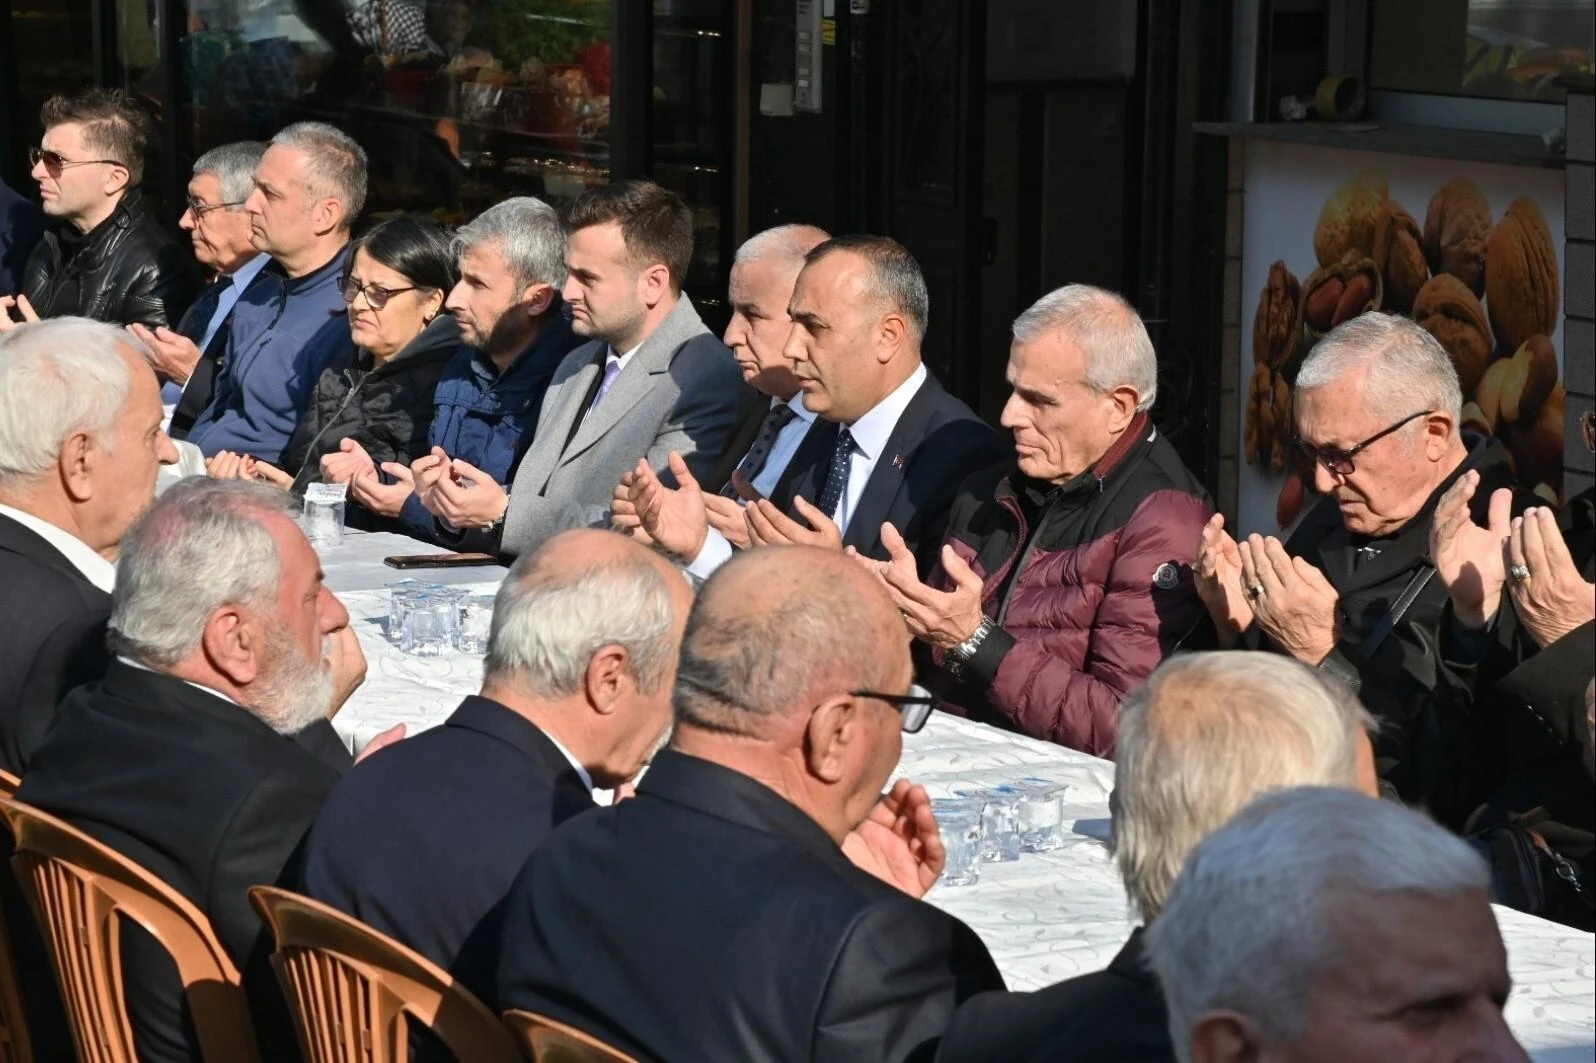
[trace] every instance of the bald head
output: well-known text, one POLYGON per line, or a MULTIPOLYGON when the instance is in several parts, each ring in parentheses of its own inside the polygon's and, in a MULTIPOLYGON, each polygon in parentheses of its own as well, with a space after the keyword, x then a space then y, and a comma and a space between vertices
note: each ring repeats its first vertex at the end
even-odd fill
POLYGON ((763 737, 779 726, 774 720, 803 713, 819 699, 856 689, 882 690, 907 681, 908 651, 906 629, 883 588, 855 562, 836 552, 802 546, 748 550, 720 568, 702 589, 693 608, 683 642, 676 692, 677 724, 721 732, 763 737))
POLYGON ((580 529, 555 535, 518 561, 498 592, 484 671, 486 685, 507 685, 544 698, 566 697, 581 688, 590 658, 605 646, 620 646, 626 651, 628 666, 641 690, 655 691, 667 680, 690 595, 681 575, 659 555, 611 531, 580 529))

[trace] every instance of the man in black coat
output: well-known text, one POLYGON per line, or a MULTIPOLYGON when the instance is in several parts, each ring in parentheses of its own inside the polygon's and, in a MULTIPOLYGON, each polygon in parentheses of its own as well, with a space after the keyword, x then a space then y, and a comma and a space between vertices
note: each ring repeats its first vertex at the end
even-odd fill
POLYGON ((138 322, 153 328, 178 322, 200 288, 195 269, 180 246, 143 207, 140 186, 150 122, 138 102, 121 90, 93 89, 74 97, 55 96, 46 101, 39 118, 44 129, 41 147, 32 152, 32 176, 38 182, 44 213, 61 224, 43 234, 25 266, 19 297, 0 292, 0 331, 18 321, 74 315, 122 325, 138 322))
POLYGON ((502 1006, 531 1009, 570 1022, 645 1060, 815 1060, 884 1063, 929 1057, 956 1004, 980 991, 1003 983, 982 943, 965 925, 917 898, 933 883, 945 858, 924 791, 901 781, 885 799, 880 792, 901 755, 901 728, 921 725, 930 703, 907 696, 912 672, 903 624, 870 574, 834 551, 751 550, 718 569, 697 598, 684 639, 675 693, 677 723, 670 750, 658 754, 633 798, 563 824, 535 851, 509 897, 499 981, 502 1006), (862 859, 895 848, 906 879, 898 887, 851 863, 844 846, 862 859))
POLYGON ((0 337, 0 602, 0 768, 19 776, 54 717, 56 705, 72 687, 99 678, 108 662, 103 639, 115 569, 104 555, 113 555, 126 530, 152 500, 159 465, 177 461, 175 450, 160 429, 163 415, 156 378, 127 332, 110 325, 72 317, 20 326, 0 337), (96 423, 106 408, 114 412, 108 423, 96 423))
POLYGON ((893 523, 926 571, 942 541, 956 490, 967 476, 1008 456, 1009 442, 944 389, 921 361, 921 344, 929 319, 928 295, 919 265, 903 247, 885 236, 857 235, 831 238, 808 253, 788 310, 793 324, 784 353, 794 364, 806 407, 828 423, 809 433, 792 463, 790 512, 765 499, 745 508, 749 537, 757 545, 796 543, 835 548, 851 547, 869 558, 888 559, 881 537, 882 523, 893 523))
MULTIPOLYGON (((76 826, 155 874, 198 906, 243 974, 264 1061, 299 1059, 280 990, 267 964, 269 937, 246 899, 249 886, 297 882, 296 850, 340 772, 308 749, 302 736, 316 732, 359 683, 366 667, 343 606, 323 587, 317 555, 295 524, 287 493, 246 482, 190 479, 173 486, 124 539, 110 625, 112 650, 117 656, 102 682, 69 695, 28 769, 18 798, 76 826)), ((124 927, 123 967, 126 998, 141 1061, 199 1060, 174 968, 154 940, 124 927)))
MULTIPOLYGON (((1286 542, 1254 534, 1239 544, 1224 532, 1222 518, 1214 517, 1204 531, 1196 567, 1197 585, 1224 644, 1245 632, 1249 640, 1326 670, 1357 686, 1380 726, 1375 741, 1377 766, 1387 788, 1405 801, 1424 805, 1443 823, 1456 829, 1497 780, 1503 767, 1495 721, 1471 710, 1474 696, 1516 663, 1512 623, 1500 623, 1469 636, 1496 648, 1469 653, 1470 660, 1442 653, 1442 645, 1458 622, 1430 556, 1430 533, 1438 500, 1458 478, 1473 470, 1482 478, 1475 513, 1483 521, 1485 500, 1495 489, 1514 485, 1505 446, 1459 430, 1462 392, 1449 355, 1428 332, 1407 319, 1371 312, 1344 324, 1322 338, 1302 363, 1294 394, 1298 448, 1322 497, 1286 542)), ((1517 509, 1532 497, 1520 494, 1512 503, 1517 509)))
MULTIPOLYGON (((1276 788, 1315 785, 1356 789, 1373 796, 1376 786, 1365 711, 1343 684, 1325 681, 1306 666, 1275 654, 1192 653, 1166 661, 1124 703, 1116 760, 1112 848, 1122 880, 1144 925, 1155 921, 1190 849, 1257 795, 1276 788)), ((1164 999, 1145 957, 1144 926, 1138 926, 1105 970, 1073 978, 1031 993, 983 993, 959 1007, 935 1057, 939 1063, 1050 1063, 1055 1060, 1111 1060, 1117 1063, 1174 1063, 1164 999)))
POLYGON ((593 807, 592 787, 613 788, 635 776, 669 730, 677 650, 691 599, 687 583, 664 558, 611 532, 585 529, 561 533, 518 562, 499 591, 481 696, 467 697, 446 723, 358 766, 341 782, 323 808, 306 848, 305 891, 408 945, 449 971, 493 1010, 505 895, 533 850, 562 822, 593 807), (571 604, 602 601, 595 625, 571 622, 571 604))

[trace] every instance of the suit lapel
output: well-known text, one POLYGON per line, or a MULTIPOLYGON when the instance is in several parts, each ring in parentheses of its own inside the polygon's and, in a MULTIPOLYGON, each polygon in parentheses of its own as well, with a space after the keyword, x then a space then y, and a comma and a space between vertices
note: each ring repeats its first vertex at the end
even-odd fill
POLYGON ((529 485, 533 493, 540 493, 547 484, 569 440, 601 374, 607 345, 591 341, 566 356, 577 365, 568 378, 551 383, 531 444, 516 467, 516 479, 529 470, 539 478, 529 485))
POLYGON ((899 418, 875 464, 843 539, 844 546, 854 546, 862 555, 871 556, 880 545, 880 527, 890 513, 901 489, 915 450, 925 437, 927 428, 942 393, 940 386, 929 373, 899 418))
POLYGON ((778 481, 772 500, 790 515, 797 516, 792 505, 793 499, 801 497, 812 504, 817 500, 823 487, 830 460, 840 428, 836 422, 818 418, 812 424, 783 475, 778 481))

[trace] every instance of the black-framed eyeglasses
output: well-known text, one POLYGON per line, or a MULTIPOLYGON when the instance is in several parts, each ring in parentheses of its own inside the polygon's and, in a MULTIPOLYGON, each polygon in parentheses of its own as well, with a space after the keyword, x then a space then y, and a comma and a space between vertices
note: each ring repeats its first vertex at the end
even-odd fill
POLYGON ((54 151, 37 147, 33 147, 28 150, 31 164, 36 166, 42 163, 52 176, 58 176, 64 169, 83 165, 104 164, 125 167, 125 163, 111 159, 69 160, 54 151))
POLYGON ((1366 448, 1397 431, 1416 419, 1433 414, 1432 409, 1413 413, 1346 450, 1314 446, 1298 438, 1293 440, 1293 444, 1303 459, 1306 473, 1311 474, 1314 463, 1322 464, 1333 474, 1344 477, 1355 473, 1355 456, 1366 448))
POLYGON ((197 220, 212 212, 221 209, 238 207, 243 205, 245 201, 234 201, 211 204, 188 197, 186 204, 188 210, 197 220))
POLYGON ((419 290, 417 286, 394 288, 387 288, 373 284, 362 285, 356 278, 347 275, 341 279, 340 288, 343 299, 348 305, 352 305, 357 295, 364 294, 368 304, 372 310, 382 310, 392 297, 400 293, 419 290))
POLYGON ((920 685, 912 685, 907 694, 899 695, 868 691, 850 691, 850 697, 875 699, 891 704, 900 711, 902 732, 913 734, 921 730, 941 700, 920 685))

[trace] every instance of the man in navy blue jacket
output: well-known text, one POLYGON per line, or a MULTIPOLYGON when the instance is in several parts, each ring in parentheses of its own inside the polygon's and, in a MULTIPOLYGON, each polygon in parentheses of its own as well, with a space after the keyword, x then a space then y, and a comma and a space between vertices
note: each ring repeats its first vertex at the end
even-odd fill
POLYGON ((324 368, 352 344, 339 282, 346 269, 350 227, 365 202, 367 156, 357 143, 333 126, 307 122, 288 126, 273 138, 255 173, 255 189, 246 202, 255 246, 271 255, 273 262, 259 273, 235 305, 223 370, 216 381, 211 402, 200 414, 187 437, 210 458, 225 450, 277 464, 324 368))
POLYGON ((340 782, 324 805, 308 842, 304 874, 306 891, 409 945, 449 971, 493 1008, 504 897, 532 851, 558 824, 592 807, 591 787, 613 787, 635 775, 669 728, 678 647, 690 604, 688 584, 665 558, 612 532, 586 529, 558 535, 517 564, 498 594, 481 696, 469 696, 445 723, 365 761, 340 782), (603 609, 572 609, 584 602, 604 602, 603 609))
MULTIPOLYGON (((434 394, 436 411, 429 433, 429 446, 467 462, 507 485, 536 428, 544 394, 561 360, 582 341, 571 329, 559 292, 565 278, 563 229, 555 210, 534 197, 516 197, 495 205, 461 228, 455 238, 461 279, 447 298, 446 309, 455 316, 467 347, 446 368, 434 394)), ((349 482, 352 498, 375 513, 400 519, 407 535, 438 542, 442 529, 414 492, 410 468, 389 462, 379 471, 358 444, 348 440, 343 452, 323 458, 323 478, 329 482, 349 482)))

